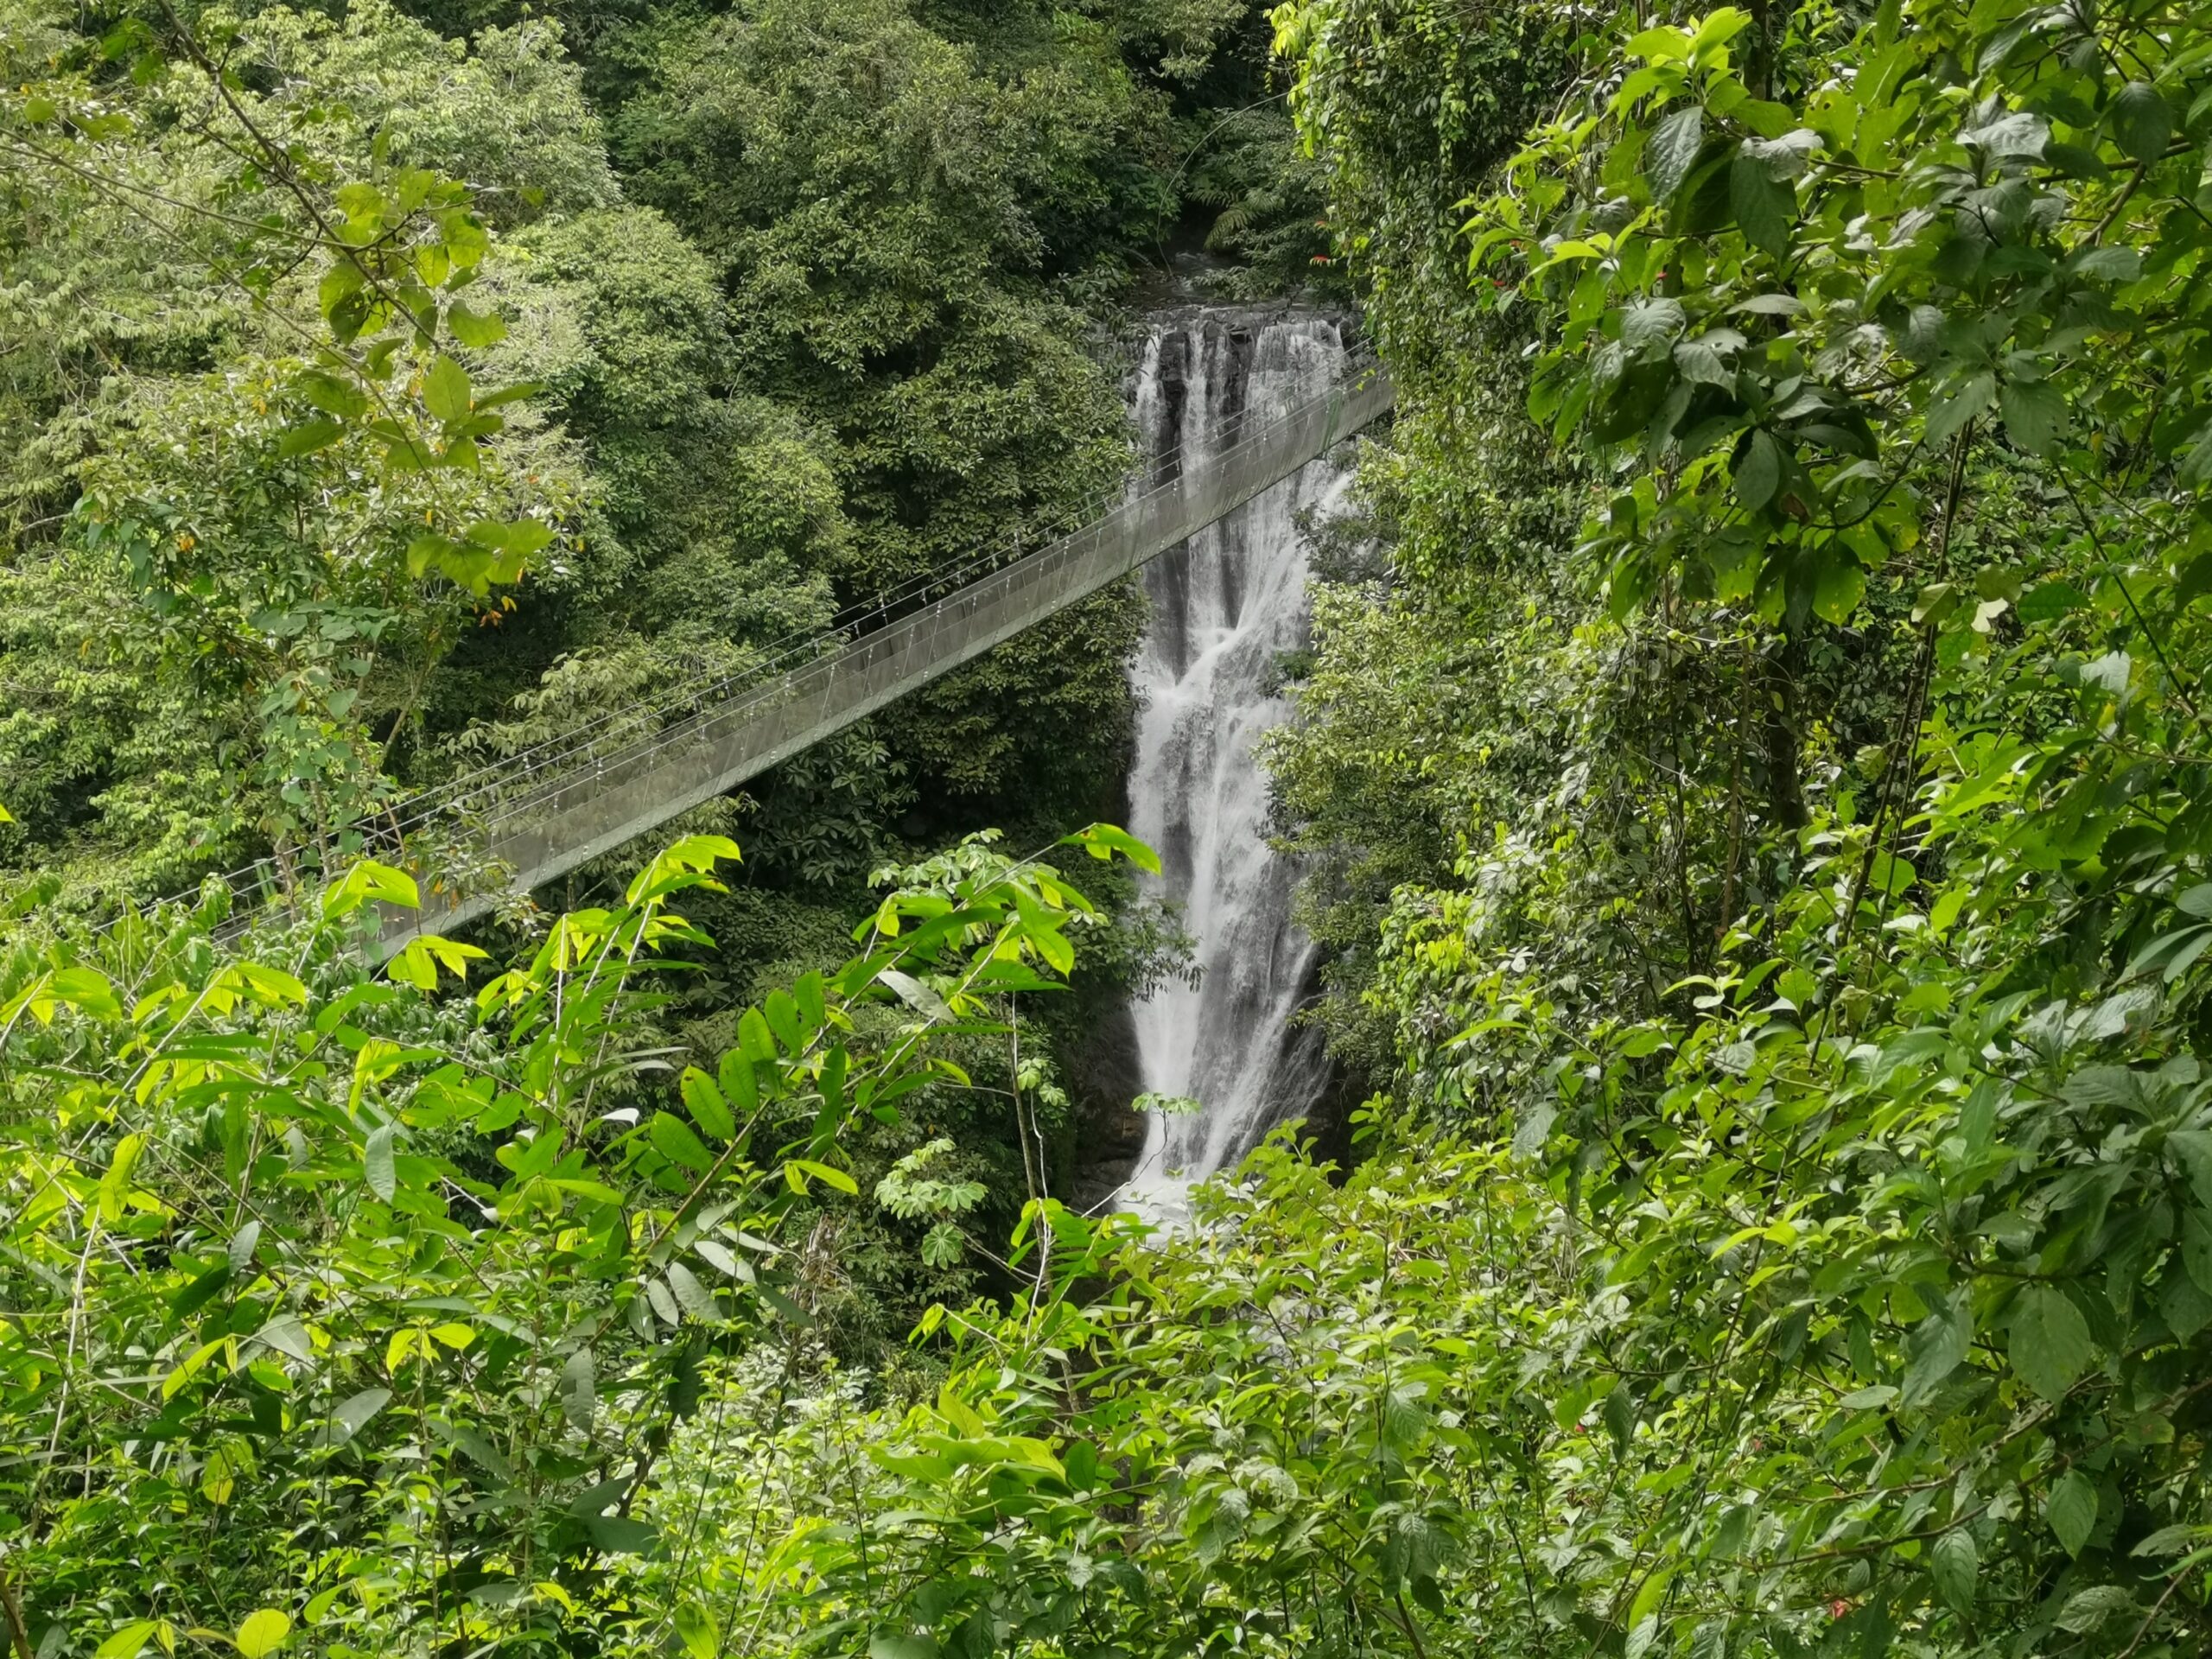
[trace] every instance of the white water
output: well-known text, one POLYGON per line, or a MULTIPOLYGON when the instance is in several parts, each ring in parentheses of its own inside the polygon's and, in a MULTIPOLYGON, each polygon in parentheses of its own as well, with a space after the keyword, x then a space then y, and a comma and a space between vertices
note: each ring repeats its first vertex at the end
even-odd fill
MULTIPOLYGON (((1325 515, 1344 493, 1350 477, 1325 457, 1145 568, 1152 626, 1133 675, 1144 704, 1130 785, 1132 830, 1160 851, 1165 869, 1154 889, 1182 906, 1184 928, 1197 938, 1198 988, 1172 982, 1135 1009, 1139 1066, 1146 1090, 1199 1100, 1198 1116, 1152 1116, 1143 1154, 1124 1191, 1125 1204, 1161 1219, 1180 1215, 1188 1184, 1236 1164, 1275 1124, 1310 1109, 1327 1080, 1318 1039, 1289 1022, 1311 990, 1317 950, 1290 918, 1296 870, 1266 845, 1268 788, 1252 753, 1255 738, 1288 715, 1287 702, 1268 694, 1280 655, 1308 644, 1305 550, 1296 518, 1309 509, 1325 515)), ((1315 315, 1194 308, 1155 321, 1135 378, 1133 403, 1147 461, 1183 445, 1185 469, 1205 464, 1207 433, 1241 416, 1263 420, 1317 395, 1342 376, 1347 355, 1338 325, 1315 315)))

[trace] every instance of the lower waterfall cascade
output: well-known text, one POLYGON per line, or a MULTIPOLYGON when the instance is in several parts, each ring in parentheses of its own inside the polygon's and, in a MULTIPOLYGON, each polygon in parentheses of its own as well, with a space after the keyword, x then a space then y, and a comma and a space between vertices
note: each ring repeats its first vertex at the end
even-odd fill
MULTIPOLYGON (((1131 830, 1158 850, 1164 868, 1151 890, 1180 907, 1184 929, 1196 939, 1197 985, 1171 979, 1134 1008, 1139 1076, 1147 1093, 1197 1100, 1196 1115, 1150 1115, 1142 1154, 1122 1190, 1122 1204, 1159 1220, 1179 1217, 1189 1185, 1239 1161, 1276 1124, 1309 1111, 1321 1098, 1329 1077, 1319 1033, 1292 1024, 1313 988, 1319 950, 1292 918, 1296 867, 1268 846, 1268 791, 1254 744, 1291 711, 1278 689, 1281 657, 1309 644, 1303 519, 1324 516, 1343 499, 1351 475, 1324 456, 1151 563, 1143 571, 1152 622, 1132 675, 1142 704, 1129 787, 1131 830)), ((1341 324, 1313 312, 1197 307, 1155 316, 1133 380, 1132 403, 1144 461, 1182 448, 1185 466, 1204 464, 1205 436, 1242 418, 1269 419, 1342 379, 1349 357, 1341 324)))

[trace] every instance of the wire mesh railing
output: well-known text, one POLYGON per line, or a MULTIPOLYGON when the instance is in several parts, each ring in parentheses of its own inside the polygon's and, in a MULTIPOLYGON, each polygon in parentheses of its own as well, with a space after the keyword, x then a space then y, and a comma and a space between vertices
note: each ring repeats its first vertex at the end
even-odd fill
MULTIPOLYGON (((594 716, 404 799, 353 826, 347 855, 403 863, 421 842, 471 845, 479 877, 457 887, 438 881, 418 924, 448 925, 491 908, 493 888, 527 890, 740 783, 1125 575, 1294 471, 1390 407, 1390 385, 1371 363, 1361 363, 1332 389, 1280 414, 1243 410, 1147 461, 1119 489, 1024 525, 1004 543, 963 556, 840 610, 827 626, 765 643, 741 669, 670 689, 594 716)), ((266 906, 290 904, 317 870, 298 858, 266 857, 215 879, 230 890, 233 927, 242 927, 266 906)))

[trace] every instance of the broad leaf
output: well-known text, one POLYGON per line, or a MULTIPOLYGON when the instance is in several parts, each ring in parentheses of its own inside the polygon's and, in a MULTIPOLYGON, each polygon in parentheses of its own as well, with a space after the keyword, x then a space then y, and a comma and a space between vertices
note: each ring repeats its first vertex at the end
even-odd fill
POLYGON ((2032 1284, 2020 1294, 2011 1315, 2010 1357, 2015 1370, 2044 1398, 2055 1401, 2063 1396, 2088 1364, 2093 1354, 2089 1330, 2080 1312, 2063 1293, 2047 1287, 2032 1284))

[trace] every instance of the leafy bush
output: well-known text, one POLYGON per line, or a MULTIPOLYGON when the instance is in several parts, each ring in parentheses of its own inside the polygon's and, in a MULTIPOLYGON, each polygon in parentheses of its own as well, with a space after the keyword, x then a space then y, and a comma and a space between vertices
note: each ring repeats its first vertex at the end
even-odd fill
MULTIPOLYGON (((118 1658, 208 1641, 267 1653, 294 1630, 333 1655, 428 1651, 454 1641, 560 1651, 571 1625, 601 1611, 610 1556, 658 1547, 649 1499, 675 1426, 698 1410, 709 1363, 809 1325, 827 1290, 821 1195, 861 1196, 840 1147, 860 1124, 893 1121, 919 1090, 968 1083, 945 1046, 1005 1033, 1008 1001, 1059 984, 1095 912, 1046 866, 978 855, 881 902, 843 969, 808 975, 743 1011, 714 1071, 673 1067, 654 1020, 675 951, 706 943, 672 905, 737 849, 711 836, 680 842, 648 864, 614 906, 567 914, 526 962, 460 995, 480 950, 431 936, 410 938, 378 977, 364 968, 362 932, 415 902, 410 878, 365 861, 327 892, 320 921, 234 953, 211 942, 208 913, 129 918, 105 935, 40 950, 19 944, 0 964, 0 1185, 8 1319, 0 1327, 6 1600, 22 1642, 118 1658)), ((1103 826, 1074 839, 1096 858, 1148 853, 1103 826)))

